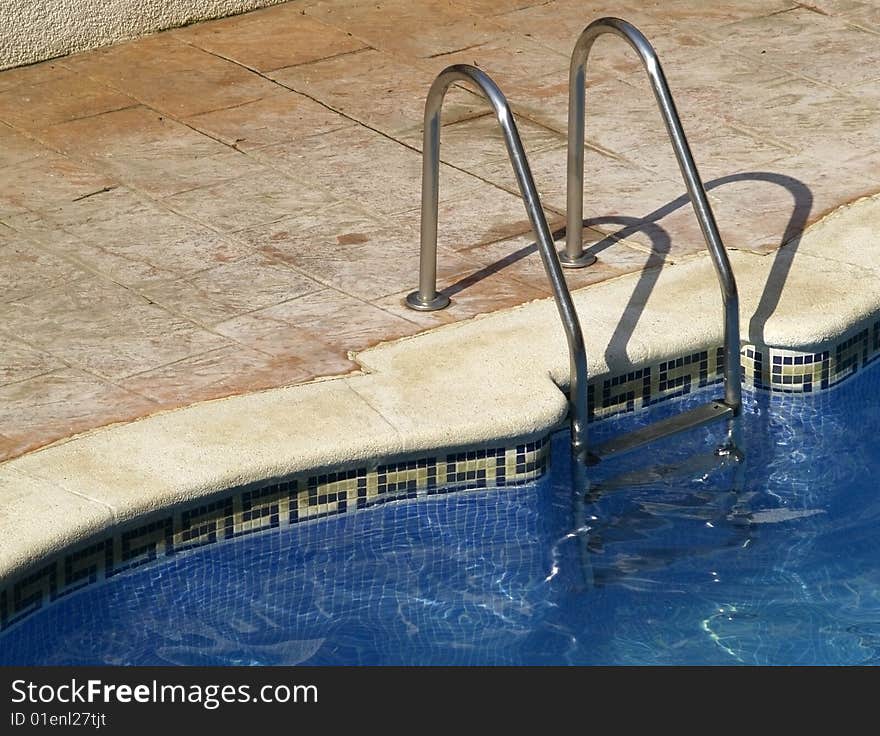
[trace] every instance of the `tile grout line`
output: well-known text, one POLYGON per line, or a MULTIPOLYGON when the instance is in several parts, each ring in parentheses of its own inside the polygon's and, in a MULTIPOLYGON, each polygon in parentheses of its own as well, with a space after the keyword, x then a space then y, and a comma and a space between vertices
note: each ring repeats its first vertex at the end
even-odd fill
MULTIPOLYGON (((182 39, 174 39, 181 43, 192 46, 199 49, 208 54, 229 62, 247 70, 266 80, 284 90, 291 91, 304 97, 354 123, 370 130, 396 143, 405 147, 411 147, 376 129, 375 129, 348 115, 331 107, 307 94, 298 91, 286 85, 282 84, 258 71, 227 57, 187 43, 182 39)), ((186 192, 177 192, 167 197, 158 198, 129 183, 123 181, 122 184, 127 188, 146 198, 147 200, 165 210, 173 213, 197 224, 207 227, 214 232, 222 237, 232 239, 239 243, 245 242, 239 237, 235 237, 235 233, 231 233, 220 230, 213 225, 194 217, 188 213, 178 211, 169 204, 166 200, 172 197, 186 192)), ((207 137, 260 165, 265 165, 285 177, 289 179, 289 174, 283 170, 249 154, 204 131, 197 128, 190 124, 185 120, 179 118, 173 114, 168 114, 162 111, 157 110, 145 102, 134 97, 131 97, 141 106, 162 117, 166 117, 186 127, 196 133, 207 137)), ((132 292, 149 303, 154 304, 165 311, 175 316, 182 317, 193 324, 225 340, 231 340, 236 344, 240 344, 247 348, 250 347, 217 332, 210 327, 200 323, 185 315, 183 315, 160 304, 157 304, 140 292, 119 282, 108 275, 89 267, 88 271, 123 288, 132 292)), ((333 284, 328 283, 298 268, 294 264, 289 264, 279 259, 265 256, 271 262, 279 264, 304 277, 314 281, 324 287, 333 289, 341 293, 354 298, 360 298, 336 288, 333 284)), ((86 74, 89 79, 97 83, 126 94, 124 91, 86 74)), ((343 55, 360 53, 365 51, 374 50, 372 47, 368 47, 350 52, 345 52, 343 55)), ((65 152, 49 147, 49 150, 54 150, 65 158, 69 158, 65 152)), ((258 98, 258 100, 252 100, 241 103, 241 105, 250 104, 263 98, 258 98)), ((45 147, 45 143, 34 137, 35 142, 45 147)), ((271 357, 275 357, 270 353, 258 350, 260 352, 271 357)), ((393 316, 398 316, 386 310, 381 310, 393 316)), ((95 163, 90 160, 86 160, 81 163, 95 163)), ((17 130, 16 126, 9 125, 13 130, 17 130)), ((71 70, 62 64, 61 66, 71 72, 71 70)), ((263 308, 259 308, 251 311, 252 312, 258 311, 263 308)), ((218 108, 215 112, 227 108, 218 108)), ((195 186, 193 190, 201 188, 195 186)), ((463 171, 463 173, 469 174, 470 172, 463 171)), ((248 175, 243 173, 242 177, 248 175)), ((413 321, 412 324, 418 324, 413 321)), ((66 232, 63 228, 62 231, 66 232)))
MULTIPOLYGON (((346 381, 346 387, 351 391, 373 411, 379 416, 386 425, 391 429, 394 434, 403 445, 406 451, 406 439, 399 428, 395 426, 387 416, 378 407, 373 405, 370 400, 354 387, 351 381, 346 381)), ((364 370, 363 366, 358 363, 360 370, 364 370)))
MULTIPOLYGON (((413 151, 421 153, 419 149, 393 136, 375 128, 358 119, 338 110, 316 98, 308 94, 268 77, 261 72, 235 60, 202 48, 177 37, 175 40, 181 43, 201 50, 206 53, 245 69, 281 88, 293 92, 309 99, 328 110, 389 140, 413 151)), ((196 133, 205 136, 261 165, 266 165, 286 178, 290 176, 284 170, 260 159, 254 157, 247 152, 243 151, 208 133, 195 127, 185 120, 180 118, 173 114, 167 114, 152 107, 148 104, 136 98, 131 97, 142 106, 158 115, 166 117, 186 127, 196 133)), ((171 197, 185 192, 178 192, 168 197, 157 198, 123 181, 124 186, 137 192, 162 208, 196 223, 207 227, 222 237, 231 237, 235 234, 219 230, 210 223, 203 221, 184 212, 180 212, 165 201, 171 197)), ((451 168, 513 196, 519 197, 518 193, 470 171, 447 161, 442 162, 451 168)), ((285 266, 306 277, 331 288, 336 288, 331 284, 324 283, 305 272, 289 264, 281 262, 285 266)), ((617 160, 628 161, 587 141, 586 146, 595 150, 603 155, 609 156, 617 160)), ((554 129, 530 118, 526 115, 520 113, 522 117, 539 126, 552 132, 559 132, 554 129)), ((558 216, 563 216, 563 211, 553 206, 544 204, 544 208, 558 216)), ((339 55, 355 54, 377 49, 370 46, 350 52, 345 52, 339 55)), ((124 90, 120 90, 110 85, 105 84, 102 80, 96 79, 90 75, 86 75, 93 81, 125 94, 124 90)), ((241 103, 235 107, 252 103, 265 98, 258 98, 258 100, 252 100, 241 103)), ((475 117, 482 117, 488 115, 492 115, 492 111, 488 110, 487 112, 475 117)), ((116 283, 123 288, 130 288, 117 282, 111 278, 111 282, 116 283)), ((637 163, 629 162, 641 169, 637 163)), ((506 238, 501 238, 493 242, 499 242, 506 238)), ((71 70, 62 64, 61 66, 69 71, 71 70)), ((473 94, 469 89, 462 87, 467 91, 473 94)), ((98 275, 104 275, 99 272, 94 272, 98 275)), ((193 190, 199 189, 201 187, 194 187, 193 190)), ((92 163, 90 160, 83 163, 92 163)), ((149 299, 138 293, 143 298, 149 299)), ((466 122, 465 120, 455 122, 466 122)), ((193 322, 199 326, 203 325, 193 322)), ((42 143, 38 138, 37 142, 42 143)), ((227 108, 217 108, 222 110, 227 108)), ((65 156, 64 152, 59 152, 65 156)), ((326 58, 335 58, 331 56, 326 58)))
MULTIPOLYGON (((261 70, 221 55, 219 57, 243 67, 261 76, 277 72, 285 69, 297 67, 306 66, 344 57, 357 55, 364 52, 372 50, 377 50, 364 40, 358 38, 357 40, 365 44, 363 47, 337 53, 303 62, 281 66, 271 69, 261 70)), ((217 55, 205 48, 193 42, 187 40, 181 39, 182 42, 192 46, 206 53, 217 55)))
MULTIPOLYGON (((37 248, 54 256, 63 258, 74 263, 88 273, 121 288, 147 303, 156 307, 172 316, 183 320, 225 341, 230 345, 233 344, 259 352, 269 357, 276 357, 270 353, 248 346, 241 342, 221 333, 183 313, 156 302, 137 287, 124 285, 107 274, 93 268, 88 264, 63 253, 59 253, 17 230, 16 232, 37 248)), ((159 403, 154 399, 124 385, 119 381, 126 381, 133 375, 160 369, 177 362, 212 351, 204 351, 142 371, 119 378, 111 378, 100 374, 88 367, 42 347, 6 330, 1 330, 0 334, 5 334, 32 349, 44 353, 61 361, 66 368, 80 371, 102 382, 124 391, 141 397, 153 403, 159 403)), ((261 307, 229 318, 233 319, 269 307, 261 307)), ((73 282, 67 282, 52 288, 61 289, 73 282)), ((50 375, 60 369, 57 368, 39 375, 50 375)), ((33 376, 23 381, 39 377, 33 376)), ((218 350, 226 346, 211 349, 218 350)), ((185 278, 172 280, 187 280, 185 278)))
MULTIPOLYGON (((269 77, 257 70, 228 57, 197 46, 195 47, 209 54, 245 69, 282 88, 303 96, 328 110, 397 144, 421 154, 420 150, 414 146, 396 138, 395 137, 369 125, 362 121, 345 113, 302 91, 273 79, 269 77)), ((187 122, 179 119, 172 115, 167 116, 182 124, 196 132, 207 136, 260 164, 265 165, 288 178, 290 176, 285 171, 270 162, 266 162, 220 140, 191 125, 187 122)), ((505 187, 465 169, 443 160, 443 163, 451 168, 485 183, 490 185, 499 190, 520 198, 519 194, 505 187)), ((319 278, 283 261, 266 256, 269 260, 277 262, 294 271, 321 284, 326 287, 335 289, 341 293, 359 299, 356 295, 352 295, 337 288, 332 284, 323 281, 319 278)), ((179 212, 167 203, 163 202, 164 206, 177 214, 184 215, 197 222, 215 230, 213 226, 189 215, 179 212)), ((544 205, 545 209, 558 216, 563 216, 563 212, 557 208, 548 205, 544 205)), ((340 55, 355 54, 373 50, 378 50, 371 47, 366 48, 340 55)), ((220 234, 229 237, 234 236, 235 233, 220 232, 220 234)), ((490 110, 476 117, 480 117, 493 114, 490 110)), ((507 239, 506 236, 486 244, 490 244, 507 239)), ((393 294, 387 294, 376 298, 382 298, 385 296, 390 296, 393 294)), ((362 300, 371 305, 371 301, 362 300)), ((399 316, 389 312, 387 313, 393 316, 399 316)), ((282 216, 278 221, 286 219, 282 216)), ((466 122, 464 120, 455 122, 466 122)), ((600 150, 600 154, 605 152, 600 150)), ((414 325, 419 323, 412 322, 414 325)))
MULTIPOLYGON (((87 272, 103 280, 132 293, 148 303, 153 304, 171 315, 182 318, 196 326, 201 328, 223 339, 248 348, 244 344, 216 332, 206 325, 200 323, 189 317, 155 302, 136 288, 123 284, 109 274, 94 268, 87 263, 77 258, 73 258, 65 253, 59 253, 52 249, 46 248, 45 245, 17 229, 12 227, 14 231, 45 252, 72 262, 87 272)), ((234 237, 234 233, 230 233, 218 229, 211 224, 202 221, 185 212, 180 212, 169 205, 165 200, 184 192, 179 192, 164 198, 155 197, 149 193, 125 181, 121 181, 120 184, 159 208, 184 218, 189 221, 207 228, 221 237, 231 239, 239 243, 245 243, 241 239, 234 237)), ((151 107, 138 99, 138 105, 162 117, 166 117, 181 124, 197 133, 213 140, 258 164, 265 165, 263 162, 232 146, 197 129, 172 115, 168 115, 151 107)), ((27 131, 10 124, 3 123, 13 130, 24 134, 39 145, 69 160, 73 160, 87 165, 97 163, 90 159, 73 158, 65 152, 51 146, 47 146, 44 142, 27 131)), ((265 256, 269 261, 283 266, 302 276, 318 283, 325 287, 333 286, 322 282, 303 271, 278 259, 265 256)), ((269 167, 288 179, 290 177, 287 173, 274 167, 269 167)), ((72 237, 78 238, 61 226, 60 230, 72 237)), ((103 381, 111 382, 86 370, 86 372, 103 381)), ((83 370, 79 365, 70 364, 68 367, 83 370)), ((40 210, 27 210, 34 214, 40 214, 40 210)), ((270 357, 275 357, 268 353, 258 351, 270 357)), ((101 82, 88 75, 92 81, 101 82)), ((241 104, 250 104, 254 100, 243 103, 241 104)), ((282 85, 278 85, 283 89, 288 89, 282 85)), ((242 177, 248 175, 243 173, 242 177)), ((98 168, 103 169, 99 164, 98 168)), ((115 384, 119 388, 124 388, 115 384)), ((259 311, 259 309, 250 311, 259 311)), ((152 400, 148 397, 143 397, 152 400)))
MULTIPOLYGON (((267 76, 263 73, 226 56, 202 49, 206 53, 210 54, 245 69, 274 84, 304 97, 332 112, 339 115, 372 132, 396 144, 420 154, 422 153, 419 148, 379 129, 343 111, 339 110, 308 93, 267 76)), ((447 166, 504 192, 514 193, 504 187, 463 168, 445 161, 441 161, 447 166)), ((197 132, 203 132, 182 121, 178 121, 197 132)), ((377 49, 370 47, 353 53, 357 53, 377 49)), ((484 117, 483 113, 475 117, 484 117)), ((562 214, 553 209, 555 214, 562 214)), ((232 147, 241 153, 248 154, 232 147)), ((279 170, 270 164, 273 169, 279 170)))
POLYGON ((858 97, 843 90, 831 83, 810 77, 804 74, 794 71, 774 62, 759 58, 760 55, 754 55, 735 47, 729 46, 725 40, 717 41, 717 45, 726 49, 739 57, 759 66, 765 66, 793 77, 846 96, 858 97))
MULTIPOLYGON (((118 524, 119 520, 115 507, 108 503, 69 488, 59 481, 53 487, 70 494, 83 499, 107 509, 112 519, 113 525, 118 524)), ((22 477, 42 482, 53 483, 48 479, 41 476, 4 463, 5 468, 22 477)), ((72 439, 72 437, 61 440, 72 439)))
MULTIPOLYGON (((159 403, 154 399, 129 388, 119 382, 126 380, 130 376, 124 376, 120 378, 112 378, 99 374, 87 366, 68 359, 54 352, 50 352, 13 333, 6 332, 7 335, 31 348, 47 353, 65 364, 51 370, 16 381, 0 385, 0 389, 9 386, 20 384, 34 379, 46 377, 67 369, 80 372, 96 380, 100 383, 112 386, 126 393, 140 397, 154 404, 159 403)), ((157 369, 165 366, 157 366, 157 369)))

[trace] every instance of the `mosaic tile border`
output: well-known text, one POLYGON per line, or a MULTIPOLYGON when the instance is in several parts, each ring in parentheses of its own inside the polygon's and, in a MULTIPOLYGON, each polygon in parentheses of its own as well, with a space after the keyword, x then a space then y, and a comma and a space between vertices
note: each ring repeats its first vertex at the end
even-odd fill
POLYGON ((485 448, 340 470, 306 473, 245 488, 232 489, 220 497, 196 505, 170 509, 162 517, 131 528, 108 531, 107 535, 84 543, 24 573, 0 589, 0 632, 8 629, 44 607, 91 584, 108 580, 120 573, 195 548, 402 499, 416 499, 444 493, 491 487, 519 486, 545 474, 549 462, 550 437, 509 447, 485 448))
POLYGON ((671 399, 689 394, 696 390, 722 381, 723 371, 723 347, 695 352, 661 362, 655 366, 645 366, 624 374, 595 379, 588 385, 588 409, 590 422, 642 409, 671 399))
MULTIPOLYGON (((125 530, 118 530, 66 552, 0 587, 0 633, 43 607, 90 584, 109 579, 123 571, 194 548, 401 499, 414 499, 448 492, 519 485, 543 476, 549 464, 549 435, 541 440, 509 447, 486 448, 427 457, 394 460, 357 468, 307 473, 250 487, 230 490, 220 498, 194 506, 169 510, 165 517, 125 530)), ((742 347, 743 383, 751 389, 790 393, 810 393, 834 387, 880 357, 880 318, 853 329, 831 344, 801 351, 748 344, 742 347)), ((646 408, 723 381, 724 349, 714 348, 695 352, 621 374, 593 379, 588 388, 590 422, 646 408)))
POLYGON ((745 346, 742 351, 742 359, 746 383, 757 389, 788 393, 810 393, 831 388, 856 374, 880 357, 880 319, 868 325, 851 330, 832 344, 818 346, 814 349, 801 351, 770 347, 745 346))
MULTIPOLYGON (((880 357, 880 318, 850 330, 833 342, 799 350, 747 344, 740 349, 744 385, 752 389, 788 393, 809 393, 832 388, 862 370, 880 357)), ((651 366, 641 367, 625 374, 595 379, 588 386, 589 418, 593 421, 645 408, 723 381, 724 351, 721 347, 696 352, 651 366)))

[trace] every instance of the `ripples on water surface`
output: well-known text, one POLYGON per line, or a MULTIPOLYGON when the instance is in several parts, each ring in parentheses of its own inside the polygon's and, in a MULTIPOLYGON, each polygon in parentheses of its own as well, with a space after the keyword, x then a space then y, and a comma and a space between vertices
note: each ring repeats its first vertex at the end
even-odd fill
MULTIPOLYGON (((721 465, 706 456, 724 435, 722 425, 698 430, 589 470, 591 488, 581 506, 573 495, 565 435, 554 438, 552 474, 521 488, 457 493, 417 502, 400 502, 181 554, 170 562, 140 569, 74 595, 32 617, 0 638, 1 664, 405 664, 870 664, 880 659, 880 506, 876 480, 880 463, 880 416, 876 398, 880 375, 877 365, 837 389, 814 397, 747 395, 742 436, 745 463, 721 465)), ((594 436, 612 435, 645 419, 629 417, 598 424, 594 436)), ((684 407, 679 403, 649 415, 658 418, 684 407)))

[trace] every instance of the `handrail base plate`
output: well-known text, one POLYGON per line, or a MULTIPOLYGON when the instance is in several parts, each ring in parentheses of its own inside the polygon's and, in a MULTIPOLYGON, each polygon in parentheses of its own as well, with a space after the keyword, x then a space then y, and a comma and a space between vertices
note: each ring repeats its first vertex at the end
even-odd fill
POLYGON ((559 259, 563 268, 574 269, 583 268, 594 264, 597 260, 596 256, 587 252, 584 252, 579 256, 572 258, 564 251, 559 251, 559 259))
POLYGON ((414 291, 407 295, 405 299, 406 305, 415 310, 420 311, 436 311, 446 308, 450 303, 449 297, 444 294, 438 292, 432 300, 423 300, 418 291, 414 291))

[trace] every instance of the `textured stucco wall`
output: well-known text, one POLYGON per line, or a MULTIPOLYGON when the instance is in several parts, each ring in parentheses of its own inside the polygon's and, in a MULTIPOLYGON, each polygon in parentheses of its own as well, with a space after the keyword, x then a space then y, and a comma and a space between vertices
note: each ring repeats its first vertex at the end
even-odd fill
POLYGON ((220 17, 279 3, 284 0, 0 0, 0 70, 112 43, 154 31, 186 24, 194 21, 220 17))

